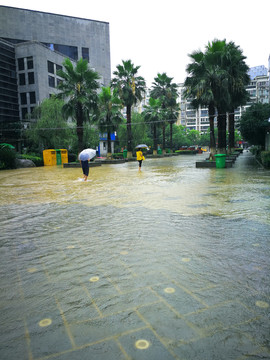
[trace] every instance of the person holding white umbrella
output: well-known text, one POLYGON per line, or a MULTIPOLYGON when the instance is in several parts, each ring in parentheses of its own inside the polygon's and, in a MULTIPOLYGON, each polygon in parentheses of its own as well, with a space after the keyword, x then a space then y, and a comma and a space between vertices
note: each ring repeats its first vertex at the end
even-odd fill
POLYGON ((82 168, 83 174, 83 178, 86 182, 89 174, 89 160, 95 157, 96 155, 96 150, 92 149, 88 148, 90 149, 85 149, 81 152, 80 153, 78 157, 80 161, 82 168))

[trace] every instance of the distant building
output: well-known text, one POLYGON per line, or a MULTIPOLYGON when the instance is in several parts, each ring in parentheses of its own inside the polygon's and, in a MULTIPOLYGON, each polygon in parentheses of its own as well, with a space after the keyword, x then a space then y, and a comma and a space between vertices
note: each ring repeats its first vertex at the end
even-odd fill
MULTIPOLYGON (((182 125, 191 130, 197 130, 202 133, 207 131, 210 125, 209 122, 209 118, 208 109, 200 106, 198 109, 194 109, 191 104, 191 99, 186 99, 184 96, 184 92, 185 88, 182 82, 179 86, 179 96, 180 112, 179 116, 178 125, 182 125)), ((215 126, 217 122, 217 116, 214 119, 215 126)))
POLYGON ((248 72, 248 73, 251 79, 252 80, 256 78, 258 76, 263 76, 267 75, 268 71, 266 67, 263 65, 259 65, 261 66, 251 67, 248 72))
POLYGON ((91 67, 101 75, 101 86, 108 86, 111 79, 110 46, 109 23, 105 22, 47 13, 4 6, 0 6, 0 118, 0 130, 1 142, 10 142, 18 147, 21 140, 18 129, 27 126, 28 116, 32 112, 33 108, 39 104, 46 98, 57 92, 57 85, 60 79, 55 72, 60 69, 65 58, 69 57, 74 63, 80 58, 87 59, 91 67), (12 134, 8 129, 16 130, 12 134))

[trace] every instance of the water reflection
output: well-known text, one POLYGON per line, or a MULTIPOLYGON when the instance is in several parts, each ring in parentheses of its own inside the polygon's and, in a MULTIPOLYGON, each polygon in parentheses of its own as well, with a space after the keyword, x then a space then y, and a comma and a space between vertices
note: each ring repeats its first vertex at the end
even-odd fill
POLYGON ((195 162, 199 157, 193 156, 146 160, 140 174, 136 162, 98 167, 90 169, 89 182, 80 182, 81 169, 63 169, 59 167, 48 167, 0 172, 1 205, 0 210, 0 255, 1 285, 0 307, 1 311, 1 354, 5 359, 86 359, 90 356, 95 359, 183 359, 202 359, 202 348, 206 358, 233 359, 248 356, 269 357, 269 323, 267 319, 269 312, 269 195, 270 172, 262 169, 247 152, 238 158, 232 169, 195 169, 195 162), (135 344, 149 344, 145 349, 138 348, 135 344))

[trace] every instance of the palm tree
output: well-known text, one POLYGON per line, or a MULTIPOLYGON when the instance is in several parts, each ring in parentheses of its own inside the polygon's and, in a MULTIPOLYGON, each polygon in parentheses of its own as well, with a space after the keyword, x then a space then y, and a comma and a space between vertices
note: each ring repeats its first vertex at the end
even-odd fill
POLYGON ((83 139, 83 126, 84 122, 89 120, 90 112, 96 110, 98 100, 97 91, 99 87, 99 81, 100 77, 98 73, 88 67, 88 61, 81 59, 77 62, 75 68, 69 58, 65 58, 63 65, 65 70, 58 70, 57 74, 63 79, 58 86, 60 93, 56 96, 65 100, 66 102, 63 107, 63 111, 66 117, 71 117, 76 120, 78 143, 78 150, 79 152, 84 148, 83 139))
POLYGON ((111 156, 111 133, 117 130, 119 124, 122 122, 123 118, 121 111, 121 100, 113 94, 111 92, 111 87, 103 87, 99 95, 99 111, 97 116, 97 120, 98 126, 102 132, 107 132, 108 150, 107 157, 111 156))
POLYGON ((168 108, 165 116, 168 120, 170 127, 170 150, 174 149, 173 148, 173 124, 177 121, 179 113, 179 108, 177 103, 176 105, 168 108))
POLYGON ((164 111, 162 108, 162 104, 160 99, 155 99, 150 97, 149 101, 149 105, 145 106, 145 109, 142 114, 144 117, 145 121, 150 123, 150 125, 153 130, 153 141, 154 145, 153 150, 154 150, 154 154, 157 154, 158 141, 157 136, 157 128, 160 124, 162 120, 164 117, 164 111))
POLYGON ((229 90, 231 97, 231 101, 229 109, 229 131, 228 148, 229 154, 235 146, 235 127, 234 112, 237 107, 245 105, 249 97, 246 87, 250 83, 250 78, 248 74, 249 69, 245 62, 246 57, 243 54, 241 49, 232 42, 229 42, 226 47, 223 58, 223 66, 227 69, 228 73, 229 83, 229 90))
POLYGON ((208 46, 206 48, 206 58, 209 63, 210 67, 214 70, 215 76, 215 80, 212 84, 212 89, 216 105, 218 116, 218 149, 219 153, 226 153, 226 128, 227 112, 229 109, 231 101, 231 95, 229 85, 229 77, 228 75, 229 67, 225 65, 224 58, 224 54, 226 50, 226 40, 215 40, 211 43, 208 43, 208 46))
POLYGON ((216 40, 207 46, 207 58, 213 60, 213 67, 215 67, 219 80, 215 89, 215 96, 217 104, 218 118, 218 146, 220 152, 226 153, 226 120, 227 116, 226 112, 229 112, 229 152, 234 146, 234 110, 239 106, 245 104, 248 98, 248 94, 245 88, 248 84, 250 80, 248 74, 248 67, 244 61, 246 57, 242 55, 242 50, 232 42, 227 44, 225 39, 222 41, 216 40))
POLYGON ((191 99, 191 105, 197 110, 199 106, 208 108, 208 112, 210 128, 210 150, 211 154, 215 154, 216 150, 216 145, 214 131, 214 123, 216 103, 215 102, 214 95, 211 88, 211 83, 213 83, 215 76, 213 69, 209 66, 204 53, 200 51, 196 51, 188 56, 192 59, 192 63, 188 65, 186 70, 189 75, 186 79, 184 83, 185 89, 184 96, 191 99))
MULTIPOLYGON (((192 74, 191 79, 187 79, 186 82, 191 94, 195 97, 194 104, 195 105, 208 103, 209 116, 214 114, 216 107, 218 116, 218 148, 220 153, 226 153, 226 123, 227 113, 232 103, 232 95, 230 87, 230 80, 229 73, 230 65, 225 60, 226 46, 227 48, 226 40, 215 40, 211 43, 207 44, 205 53, 198 52, 196 59, 197 63, 189 65, 187 69, 192 74)), ((213 134, 213 127, 210 133, 213 134)))
POLYGON ((142 100, 145 92, 146 85, 145 81, 142 77, 137 75, 140 66, 136 66, 129 60, 125 61, 123 60, 121 65, 117 65, 117 70, 113 72, 114 77, 111 82, 111 86, 116 92, 122 102, 122 105, 126 107, 127 121, 127 134, 128 144, 127 142, 128 157, 132 157, 132 140, 131 117, 131 110, 133 105, 142 100))
POLYGON ((163 110, 167 109, 167 117, 166 115, 162 124, 163 136, 163 151, 165 151, 165 129, 166 125, 165 123, 165 119, 170 120, 171 128, 171 148, 172 146, 172 126, 173 122, 177 120, 178 110, 178 106, 176 101, 178 96, 177 87, 178 87, 176 83, 172 83, 173 78, 168 77, 166 73, 161 73, 163 74, 158 73, 154 80, 152 88, 150 92, 150 96, 155 99, 160 99, 162 108, 163 110))

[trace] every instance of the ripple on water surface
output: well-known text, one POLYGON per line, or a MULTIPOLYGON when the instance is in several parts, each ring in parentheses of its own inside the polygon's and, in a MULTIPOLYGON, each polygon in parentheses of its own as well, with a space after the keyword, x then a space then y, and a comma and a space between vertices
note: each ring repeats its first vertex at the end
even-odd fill
MULTIPOLYGON (((97 354, 93 344, 106 344, 99 349, 108 349, 108 339, 118 338, 119 342, 114 351, 118 359, 119 344, 129 355, 136 351, 155 351, 160 348, 166 359, 172 350, 175 358, 184 352, 191 359, 202 342, 206 347, 206 355, 210 346, 209 336, 225 338, 231 321, 237 338, 252 331, 253 343, 268 346, 263 340, 267 330, 266 320, 269 309, 269 176, 234 168, 219 172, 214 169, 197 169, 191 164, 192 158, 182 160, 177 158, 143 162, 143 172, 139 175, 136 162, 90 169, 90 182, 84 183, 77 180, 81 173, 80 169, 45 168, 27 169, 0 173, 1 204, 0 209, 0 243, 1 301, 4 327, 9 330, 5 339, 10 346, 3 346, 6 358, 19 358, 19 346, 12 345, 14 337, 25 340, 25 331, 31 341, 22 345, 36 358, 69 353, 72 348, 81 351, 86 347, 91 354, 97 354), (48 350, 48 342, 55 345, 48 350), (51 339, 57 338, 57 346, 51 339)), ((229 340, 228 354, 233 345, 229 340)), ((246 350, 249 345, 245 335, 246 350)))

